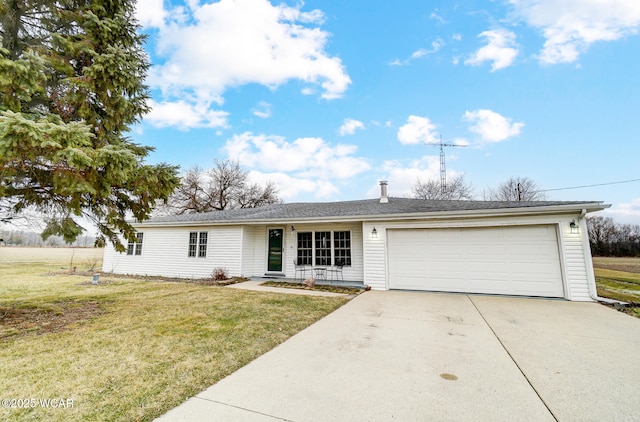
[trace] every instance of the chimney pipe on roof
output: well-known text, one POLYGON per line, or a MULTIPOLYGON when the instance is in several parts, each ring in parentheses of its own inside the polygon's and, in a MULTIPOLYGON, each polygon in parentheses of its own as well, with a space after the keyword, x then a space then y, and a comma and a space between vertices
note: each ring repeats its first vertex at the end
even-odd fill
POLYGON ((379 182, 381 188, 381 192, 380 203, 388 203, 387 188, 387 181, 383 181, 385 180, 379 182))

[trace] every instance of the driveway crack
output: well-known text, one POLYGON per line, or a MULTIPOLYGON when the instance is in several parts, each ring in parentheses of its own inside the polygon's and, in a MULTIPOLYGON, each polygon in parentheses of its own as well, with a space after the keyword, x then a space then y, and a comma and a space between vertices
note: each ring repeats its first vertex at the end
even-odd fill
POLYGON ((195 398, 201 400, 207 401, 213 403, 219 404, 225 406, 231 407, 248 412, 261 415, 286 422, 293 422, 293 421, 276 416, 257 411, 240 406, 235 405, 228 403, 222 402, 212 399, 201 397, 196 396, 195 398))
POLYGON ((527 382, 539 398, 543 404, 547 409, 553 418, 558 422, 558 419, 537 390, 532 383, 518 363, 511 354, 493 328, 489 322, 482 313, 473 300, 471 296, 467 295, 467 297, 470 301, 478 313, 484 321, 500 344, 509 357, 516 366, 527 382))

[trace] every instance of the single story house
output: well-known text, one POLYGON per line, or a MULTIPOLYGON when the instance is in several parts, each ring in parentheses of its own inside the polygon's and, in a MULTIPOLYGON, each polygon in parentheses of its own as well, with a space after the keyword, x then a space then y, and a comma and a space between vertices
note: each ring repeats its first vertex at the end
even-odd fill
POLYGON ((585 215, 609 207, 599 202, 535 201, 528 202, 448 201, 387 197, 385 182, 379 199, 318 203, 285 203, 256 208, 154 218, 134 225, 137 231, 137 241, 128 243, 127 252, 119 253, 111 246, 104 249, 103 272, 190 278, 209 278, 216 268, 224 268, 230 276, 294 278, 302 267, 324 269, 342 269, 337 278, 359 282, 378 290, 397 289, 553 297, 576 301, 592 301, 596 293, 585 215))

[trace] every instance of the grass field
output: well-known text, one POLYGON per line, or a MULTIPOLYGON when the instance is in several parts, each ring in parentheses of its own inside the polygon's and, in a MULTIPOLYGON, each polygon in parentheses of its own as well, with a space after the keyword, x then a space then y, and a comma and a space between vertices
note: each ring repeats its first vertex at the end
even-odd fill
POLYGON ((0 408, 0 420, 67 421, 145 421, 153 419, 231 373, 345 303, 347 299, 253 292, 182 282, 143 281, 133 278, 101 276, 99 285, 91 284, 91 274, 100 264, 102 251, 94 249, 0 248, 0 372, 2 376, 2 399, 16 399, 16 405, 27 399, 63 399, 56 408, 43 408, 39 402, 27 401, 29 408, 0 408))
MULTIPOLYGON (((343 304, 348 299, 251 292, 192 283, 152 281, 102 275, 98 285, 91 284, 91 274, 100 268, 102 253, 101 249, 33 248, 0 247, 0 372, 2 376, 2 399, 16 399, 15 405, 27 403, 31 408, 0 408, 0 420, 67 421, 142 421, 151 420, 251 361, 343 304), (45 408, 29 399, 56 400, 57 408, 45 408)), ((629 302, 640 303, 640 259, 618 258, 593 258, 599 295, 629 302)), ((628 312, 640 317, 639 308, 629 308, 628 312)))
POLYGON ((625 309, 623 311, 640 318, 640 258, 593 257, 597 290, 599 296, 618 300, 631 303, 635 305, 625 309))

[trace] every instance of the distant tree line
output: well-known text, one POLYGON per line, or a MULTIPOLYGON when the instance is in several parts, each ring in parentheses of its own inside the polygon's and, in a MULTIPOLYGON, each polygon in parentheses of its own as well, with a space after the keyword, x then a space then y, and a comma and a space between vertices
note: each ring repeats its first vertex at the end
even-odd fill
POLYGON ((587 219, 588 232, 592 256, 640 257, 640 225, 620 224, 616 224, 611 217, 594 216, 587 219))
POLYGON ((80 235, 72 242, 68 243, 60 236, 51 236, 44 240, 40 234, 32 231, 16 230, 0 230, 0 246, 25 246, 48 247, 70 246, 77 247, 94 247, 96 236, 80 235))
MULTIPOLYGON (((433 179, 423 180, 418 178, 412 188, 412 197, 420 199, 433 200, 471 200, 475 199, 474 186, 465 180, 464 175, 457 175, 447 179, 445 186, 442 185, 440 180, 433 179)), ((546 193, 540 189, 537 183, 527 177, 521 177, 512 177, 494 187, 485 188, 482 192, 482 200, 487 201, 541 201, 547 199, 546 193)))

